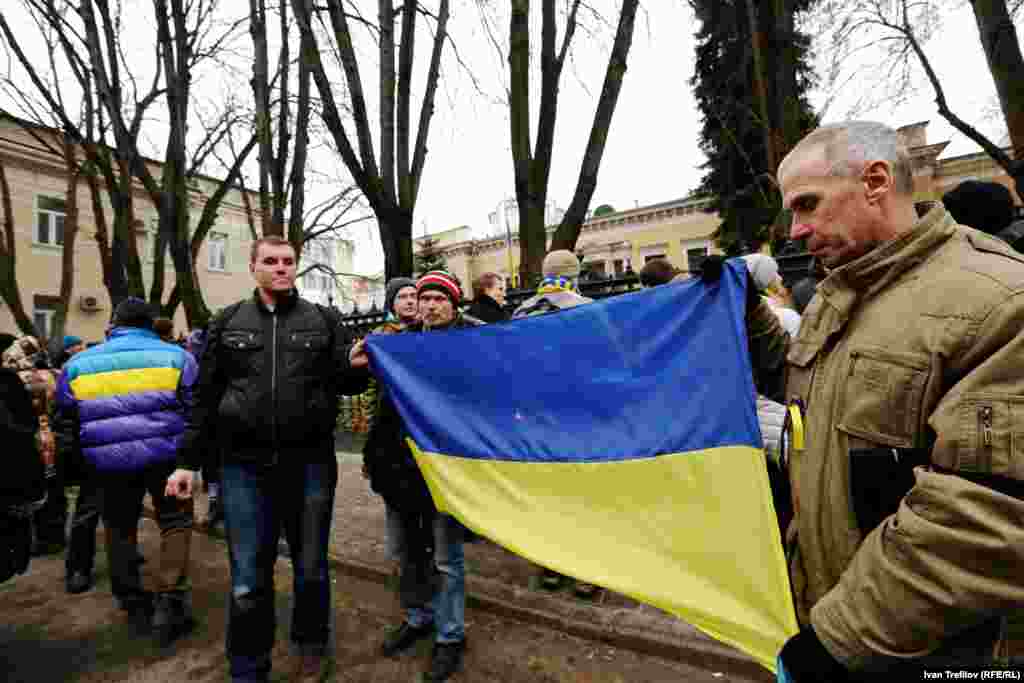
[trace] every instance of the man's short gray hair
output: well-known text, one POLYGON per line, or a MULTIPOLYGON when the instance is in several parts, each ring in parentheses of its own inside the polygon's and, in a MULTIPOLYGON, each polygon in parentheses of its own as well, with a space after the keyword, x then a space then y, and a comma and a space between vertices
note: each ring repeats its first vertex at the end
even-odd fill
POLYGON ((889 163, 895 179, 895 189, 899 194, 911 195, 913 191, 913 173, 910 158, 905 145, 896 130, 882 123, 867 121, 848 121, 821 126, 810 133, 799 143, 798 147, 822 147, 827 161, 831 164, 831 174, 842 177, 850 177, 860 174, 868 162, 882 160, 889 163))

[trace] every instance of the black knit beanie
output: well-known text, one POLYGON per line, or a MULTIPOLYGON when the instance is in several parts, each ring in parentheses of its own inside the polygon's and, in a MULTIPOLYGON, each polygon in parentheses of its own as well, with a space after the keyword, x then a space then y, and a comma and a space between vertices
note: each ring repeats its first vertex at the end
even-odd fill
POLYGON ((128 297, 119 304, 114 312, 113 325, 121 327, 134 327, 152 330, 155 314, 152 306, 140 298, 128 297))
POLYGON ((393 307, 396 298, 400 290, 406 287, 416 287, 416 282, 414 279, 405 277, 395 277, 388 281, 386 286, 385 311, 389 314, 394 314, 393 307))

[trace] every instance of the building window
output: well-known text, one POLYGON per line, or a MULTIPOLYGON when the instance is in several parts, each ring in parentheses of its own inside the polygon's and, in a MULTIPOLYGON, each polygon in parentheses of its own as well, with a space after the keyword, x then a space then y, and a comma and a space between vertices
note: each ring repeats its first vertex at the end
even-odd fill
POLYGON ((37 196, 37 216, 35 238, 36 243, 63 247, 66 215, 66 202, 62 199, 44 196, 37 196))
POLYGON ((45 338, 49 338, 53 331, 53 323, 57 309, 56 305, 52 303, 36 301, 33 310, 33 320, 37 333, 45 338))
POLYGON ((225 272, 228 268, 227 252, 228 242, 228 237, 225 233, 211 232, 207 238, 208 246, 208 270, 225 272))
POLYGON ((334 269, 334 262, 335 244, 334 240, 322 238, 305 243, 303 249, 304 261, 309 269, 302 277, 303 287, 329 295, 333 293, 335 282, 333 275, 334 269))
POLYGON ((704 259, 708 254, 708 249, 705 245, 701 247, 695 247, 686 249, 687 267, 691 273, 698 272, 704 259))

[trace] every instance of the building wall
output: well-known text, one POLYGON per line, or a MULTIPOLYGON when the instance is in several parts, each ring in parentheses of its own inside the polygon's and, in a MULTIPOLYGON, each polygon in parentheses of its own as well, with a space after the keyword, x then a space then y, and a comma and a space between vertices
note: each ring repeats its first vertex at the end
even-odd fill
MULTIPOLYGON (((637 272, 641 269, 647 257, 663 255, 677 267, 687 271, 686 249, 704 247, 715 253, 710 237, 720 222, 716 214, 705 212, 708 200, 676 200, 607 215, 584 223, 577 245, 577 253, 582 253, 584 265, 601 264, 606 274, 615 275, 615 262, 619 260, 623 271, 627 263, 637 272)), ((510 273, 517 273, 519 266, 519 240, 514 233, 510 252, 506 239, 498 238, 478 240, 466 239, 467 228, 457 241, 448 234, 432 236, 443 253, 449 270, 461 280, 467 296, 471 295, 471 282, 485 272, 496 272, 508 278, 510 273)), ((421 238, 416 241, 419 248, 421 238)))
MULTIPOLYGON (((11 192, 17 260, 16 274, 25 311, 32 317, 36 303, 59 296, 63 247, 38 243, 36 230, 39 197, 66 199, 67 182, 62 160, 22 130, 15 122, 0 118, 0 157, 4 162, 11 192)), ((212 240, 208 239, 200 250, 196 266, 197 275, 208 306, 215 311, 247 295, 254 287, 248 268, 251 238, 240 192, 230 191, 220 207, 217 224, 210 235, 225 237, 223 269, 211 267, 210 256, 212 240)), ((78 189, 79 228, 74 248, 74 287, 65 331, 88 340, 101 340, 111 314, 109 297, 103 284, 100 258, 95 235, 96 222, 87 186, 82 182, 78 189), (81 304, 83 296, 95 297, 99 310, 85 311, 81 304)), ((147 292, 152 282, 154 268, 151 247, 158 214, 147 193, 137 185, 135 196, 137 227, 136 234, 147 292)), ((199 179, 190 195, 190 210, 194 224, 198 222, 206 196, 213 192, 214 181, 199 179)), ((9 306, 0 301, 0 331, 17 332, 9 306)), ((168 258, 165 274, 165 299, 173 287, 176 276, 168 258)), ((184 310, 179 306, 175 319, 176 331, 185 331, 184 310)), ((108 227, 113 217, 108 204, 105 208, 108 227)))

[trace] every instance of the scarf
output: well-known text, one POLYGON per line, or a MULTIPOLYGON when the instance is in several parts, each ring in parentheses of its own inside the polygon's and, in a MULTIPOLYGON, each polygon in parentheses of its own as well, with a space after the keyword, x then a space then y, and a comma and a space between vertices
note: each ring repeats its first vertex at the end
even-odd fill
POLYGON ((543 278, 537 291, 538 295, 547 294, 557 292, 577 292, 574 282, 571 278, 560 276, 551 276, 543 278))

